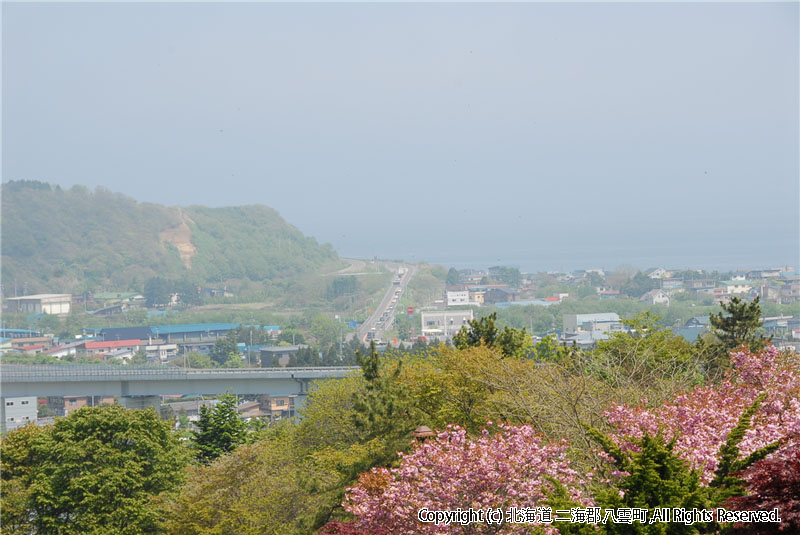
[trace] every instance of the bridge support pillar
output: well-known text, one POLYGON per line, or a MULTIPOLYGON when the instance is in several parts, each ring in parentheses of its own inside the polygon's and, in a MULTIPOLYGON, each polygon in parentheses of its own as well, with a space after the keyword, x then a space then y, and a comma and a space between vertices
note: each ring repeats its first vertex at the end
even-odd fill
POLYGON ((123 396, 119 398, 119 401, 122 406, 129 409, 145 409, 153 406, 158 413, 160 410, 160 396, 156 395, 157 396, 123 396))

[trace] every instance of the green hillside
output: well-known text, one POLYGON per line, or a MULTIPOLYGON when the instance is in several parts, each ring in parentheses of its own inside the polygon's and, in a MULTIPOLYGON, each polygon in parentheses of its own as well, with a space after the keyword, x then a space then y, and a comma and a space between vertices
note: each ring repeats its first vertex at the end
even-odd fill
POLYGON ((179 208, 139 202, 101 188, 92 192, 81 186, 65 189, 40 182, 20 181, 2 184, 2 279, 6 296, 16 281, 20 293, 59 292, 80 292, 105 288, 141 290, 145 281, 154 277, 214 285, 235 281, 254 292, 274 287, 287 288, 301 278, 337 261, 338 257, 329 245, 320 245, 283 220, 275 210, 261 205, 227 208, 187 207, 179 208))

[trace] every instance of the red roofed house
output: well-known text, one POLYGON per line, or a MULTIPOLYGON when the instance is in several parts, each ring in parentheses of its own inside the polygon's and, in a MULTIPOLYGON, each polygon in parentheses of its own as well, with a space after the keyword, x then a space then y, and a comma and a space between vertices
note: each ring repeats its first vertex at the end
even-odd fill
POLYGON ((22 346, 18 348, 20 352, 38 354, 45 350, 47 346, 43 344, 36 345, 32 345, 22 346))
POLYGON ((141 340, 135 339, 131 339, 129 340, 94 341, 84 343, 85 350, 87 355, 90 356, 100 353, 106 353, 112 350, 126 349, 134 352, 138 351, 142 343, 141 340))

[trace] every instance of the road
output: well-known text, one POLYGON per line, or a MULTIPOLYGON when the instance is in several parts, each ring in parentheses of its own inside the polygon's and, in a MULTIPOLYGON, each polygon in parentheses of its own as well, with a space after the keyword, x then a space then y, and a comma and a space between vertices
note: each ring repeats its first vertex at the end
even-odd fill
POLYGON ((416 271, 416 267, 412 265, 387 264, 386 265, 393 268, 395 273, 392 279, 392 284, 387 291, 379 305, 362 325, 357 328, 357 337, 364 343, 368 343, 367 336, 370 332, 374 332, 374 338, 383 340, 385 331, 391 326, 394 320, 395 313, 397 312, 396 306, 406 289, 408 283, 411 279, 416 271), (404 273, 398 278, 397 272, 400 267, 404 268, 404 273))
POLYGON ((333 272, 325 274, 324 276, 353 275, 358 275, 365 274, 363 271, 367 263, 363 260, 355 259, 351 259, 341 258, 351 265, 333 272))

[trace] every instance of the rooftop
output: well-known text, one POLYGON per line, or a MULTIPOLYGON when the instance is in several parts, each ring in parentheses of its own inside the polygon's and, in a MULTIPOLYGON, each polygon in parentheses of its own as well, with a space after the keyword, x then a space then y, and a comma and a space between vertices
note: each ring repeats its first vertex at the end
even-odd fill
POLYGON ((619 315, 615 313, 593 313, 591 314, 577 314, 576 316, 578 323, 587 322, 609 322, 607 321, 619 322, 620 320, 619 315))
POLYGON ((186 324, 164 325, 159 325, 151 326, 150 328, 153 333, 158 335, 162 335, 189 332, 196 332, 219 331, 236 329, 240 325, 237 323, 208 323, 206 324, 186 324))
POLYGON ((136 346, 141 345, 141 340, 135 339, 131 339, 127 340, 100 341, 86 342, 85 345, 86 349, 108 349, 122 347, 132 346, 136 346))
POLYGON ((8 301, 24 300, 39 299, 51 299, 58 298, 71 300, 72 297, 71 294, 34 294, 36 295, 31 295, 15 297, 7 298, 8 301))

